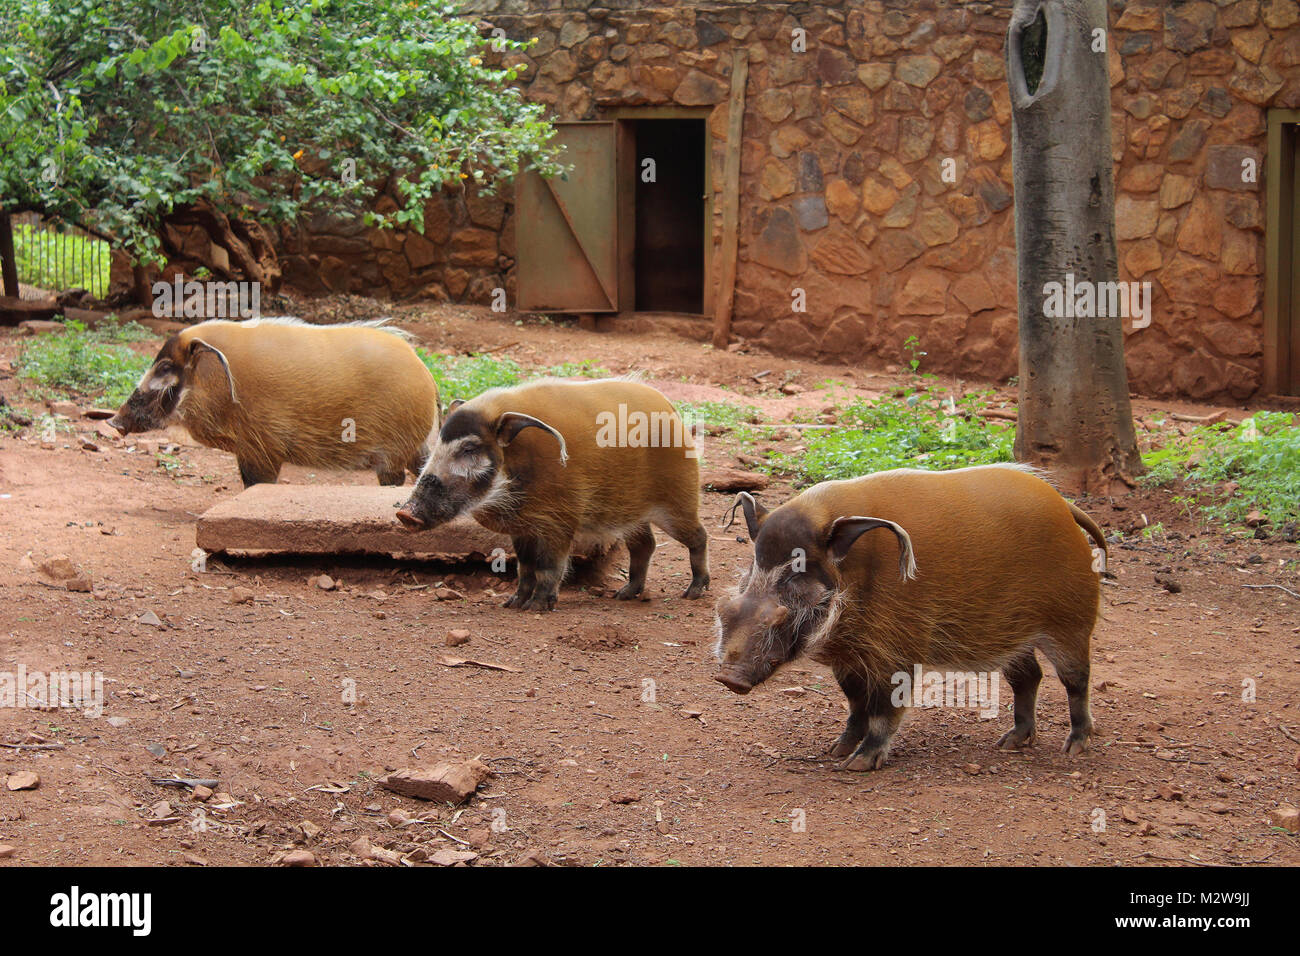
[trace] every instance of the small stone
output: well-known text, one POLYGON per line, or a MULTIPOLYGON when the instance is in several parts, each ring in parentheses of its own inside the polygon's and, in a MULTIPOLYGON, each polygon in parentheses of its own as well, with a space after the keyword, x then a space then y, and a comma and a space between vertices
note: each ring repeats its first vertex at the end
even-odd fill
POLYGON ((317 865, 317 861, 315 856, 312 852, 305 850, 295 850, 285 854, 281 861, 283 865, 290 867, 311 867, 317 865))
POLYGON ((162 622, 158 616, 154 611, 150 610, 143 613, 137 620, 138 624, 154 627, 162 627, 162 622))
POLYGON ((1291 833, 1300 833, 1300 809, 1287 805, 1282 805, 1268 813, 1270 826, 1279 827, 1291 833))
POLYGON ((969 763, 962 766, 963 771, 969 775, 978 775, 983 769, 981 765, 976 763, 969 763))
POLYGON ((303 820, 297 827, 303 835, 304 839, 309 842, 317 838, 323 832, 321 827, 309 820, 303 820))
POLYGON ((229 596, 231 604, 238 605, 252 604, 256 595, 251 589, 239 586, 231 589, 229 596))
POLYGON ((448 631, 445 640, 446 647, 457 647, 466 644, 470 641, 471 635, 470 631, 463 629, 455 629, 448 631))
POLYGON ((337 583, 327 575, 323 574, 310 579, 309 583, 322 590, 331 591, 336 589, 337 583))
POLYGON ((380 781, 382 786, 401 795, 443 803, 458 804, 465 801, 490 774, 492 770, 476 758, 458 763, 442 763, 430 768, 400 769, 388 775, 380 781))
POLYGON ((778 692, 786 696, 798 698, 806 696, 807 692, 806 688, 799 685, 781 688, 778 692))
POLYGON ((43 561, 40 565, 40 571, 48 577, 58 581, 64 581, 74 578, 79 574, 79 570, 67 555, 60 554, 43 561))
POLYGON ((14 855, 15 849, 13 846, 0 844, 0 859, 9 859, 14 855))
POLYGON ((39 775, 32 771, 18 771, 8 776, 6 783, 8 791, 33 790, 39 788, 41 781, 39 775))
POLYGON ((209 787, 202 785, 198 785, 193 788, 192 795, 195 800, 201 802, 207 802, 214 796, 214 791, 209 787))
POLYGON ((613 794, 610 798, 610 802, 614 804, 627 805, 641 801, 641 794, 635 791, 626 791, 613 794))
POLYGON ((470 862, 478 858, 479 854, 465 850, 441 849, 429 855, 429 862, 441 866, 452 866, 457 864, 470 862))
POLYGON ((398 808, 393 810, 388 814, 387 819, 388 824, 395 828, 403 825, 411 819, 410 815, 403 809, 398 808))
POLYGON ((454 600, 460 600, 466 598, 463 593, 454 589, 445 587, 434 588, 433 594, 438 601, 454 600))

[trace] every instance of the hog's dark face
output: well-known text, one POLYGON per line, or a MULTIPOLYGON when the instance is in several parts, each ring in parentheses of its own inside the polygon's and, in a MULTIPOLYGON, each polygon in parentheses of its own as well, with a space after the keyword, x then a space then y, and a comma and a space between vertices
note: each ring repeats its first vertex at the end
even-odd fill
POLYGON ((224 387, 228 387, 232 402, 236 400, 234 381, 225 354, 197 337, 182 338, 179 333, 168 338, 132 394, 107 423, 124 435, 164 428, 175 419, 186 390, 195 386, 199 360, 207 353, 217 358, 224 373, 224 387))
POLYGON ((743 507, 754 550, 754 560, 735 592, 719 601, 716 611, 718 639, 715 652, 721 667, 714 679, 741 695, 771 676, 777 668, 803 652, 811 640, 833 623, 843 586, 837 569, 860 535, 874 528, 887 527, 898 536, 902 555, 900 563, 905 578, 914 570, 910 541, 904 530, 890 521, 862 516, 848 516, 835 519, 828 528, 818 527, 796 501, 769 513, 745 493, 736 502, 743 507))
POLYGON ((147 370, 136 388, 108 423, 123 435, 159 429, 165 427, 175 415, 183 386, 184 365, 178 361, 181 357, 179 335, 172 335, 164 344, 151 367, 147 370))
POLYGON ((537 418, 509 411, 492 419, 474 404, 456 403, 439 431, 439 439, 419 476, 409 499, 397 512, 397 518, 406 526, 415 529, 441 525, 464 513, 476 511, 504 501, 510 493, 510 478, 505 460, 505 450, 523 428, 536 427, 551 432, 559 442, 561 462, 567 458, 564 439, 553 427, 537 418))

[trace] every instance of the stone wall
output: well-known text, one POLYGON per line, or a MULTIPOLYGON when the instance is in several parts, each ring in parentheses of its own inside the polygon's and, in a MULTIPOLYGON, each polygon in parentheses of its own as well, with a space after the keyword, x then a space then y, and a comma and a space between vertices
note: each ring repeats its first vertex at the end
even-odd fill
MULTIPOLYGON (((737 334, 782 353, 852 362, 870 356, 898 362, 908 336, 917 336, 927 369, 995 380, 1016 374, 1016 299, 1009 103, 1002 50, 1011 1, 872 0, 840 4, 777 3, 659 4, 647 9, 612 0, 599 7, 565 0, 480 0, 468 4, 486 32, 498 27, 515 39, 538 38, 528 55, 512 54, 528 97, 551 107, 555 119, 599 119, 609 107, 666 105, 713 106, 714 243, 720 241, 722 168, 732 50, 741 45, 750 53, 742 157, 740 245, 734 325, 737 334), (804 31, 806 51, 792 51, 796 30, 804 31), (801 289, 807 312, 791 311, 801 289)), ((1153 283, 1153 325, 1126 333, 1132 388, 1146 394, 1244 398, 1259 389, 1261 374, 1265 106, 1300 108, 1300 5, 1294 0, 1192 0, 1188 2, 1112 2, 1109 47, 1121 278, 1153 283), (1260 183, 1246 183, 1236 174, 1242 154, 1260 158, 1260 183)), ((513 298, 513 225, 509 200, 456 195, 432 205, 425 237, 373 232, 356 223, 321 221, 286 239, 286 274, 300 287, 482 301, 499 285, 513 298)))

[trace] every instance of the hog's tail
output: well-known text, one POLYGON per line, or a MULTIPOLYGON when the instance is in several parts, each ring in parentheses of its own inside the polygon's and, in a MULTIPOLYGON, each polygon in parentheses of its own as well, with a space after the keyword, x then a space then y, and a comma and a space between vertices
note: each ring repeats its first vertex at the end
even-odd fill
POLYGON ((1089 535, 1103 552, 1107 553, 1107 543, 1103 532, 1099 525, 1087 514, 1071 502, 1066 503, 1076 524, 1089 535))

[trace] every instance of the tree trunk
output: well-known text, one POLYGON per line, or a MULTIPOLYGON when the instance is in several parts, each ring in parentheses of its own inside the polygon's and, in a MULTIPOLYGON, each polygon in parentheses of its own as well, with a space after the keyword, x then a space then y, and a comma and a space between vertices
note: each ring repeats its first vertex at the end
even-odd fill
POLYGON ((0 210, 0 277, 2 275, 3 295, 14 297, 19 297, 16 257, 11 218, 8 212, 0 210))
POLYGON ((1018 459, 1051 470, 1065 490, 1105 494, 1123 493, 1142 471, 1129 398, 1121 316, 1094 317, 1085 302, 1062 304, 1065 294, 1092 282, 1093 295, 1117 280, 1108 60, 1104 47, 1094 53, 1099 38, 1106 40, 1107 12, 1105 0, 1016 0, 1005 47, 1011 98, 1020 345, 1019 416, 1015 452, 1018 459), (1057 289, 1063 290, 1052 306, 1048 297, 1057 289))

